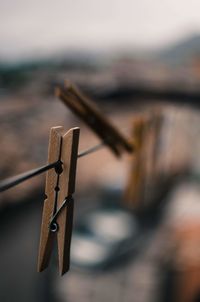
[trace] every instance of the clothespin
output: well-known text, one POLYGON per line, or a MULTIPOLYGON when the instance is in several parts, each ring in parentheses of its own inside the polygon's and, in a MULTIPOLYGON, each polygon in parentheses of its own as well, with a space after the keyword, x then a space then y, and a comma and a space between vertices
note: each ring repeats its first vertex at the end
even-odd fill
POLYGON ((63 127, 53 127, 51 130, 50 135, 48 155, 48 163, 58 162, 58 167, 54 170, 52 169, 47 172, 46 179, 45 193, 46 197, 44 203, 40 239, 38 262, 38 271, 41 272, 48 266, 54 242, 56 237, 58 242, 58 258, 60 275, 62 275, 69 270, 70 254, 70 248, 72 228, 73 218, 73 200, 72 195, 75 190, 75 179, 79 136, 80 128, 72 128, 67 133, 63 133, 63 127))
POLYGON ((135 151, 131 159, 131 165, 126 189, 124 197, 129 206, 139 208, 142 206, 146 206, 151 201, 157 190, 157 186, 159 181, 158 177, 159 177, 156 164, 157 162, 159 143, 160 134, 162 117, 161 116, 161 112, 159 108, 154 108, 149 115, 145 114, 142 116, 136 117, 133 122, 133 132, 132 136, 134 141, 135 151))
POLYGON ((96 133, 113 152, 116 156, 120 156, 123 151, 132 152, 133 148, 132 144, 120 133, 116 127, 112 125, 109 121, 102 113, 97 106, 93 102, 89 100, 73 85, 70 82, 66 82, 64 88, 60 87, 56 87, 56 95, 61 99, 63 103, 67 106, 80 118, 96 133))
POLYGON ((144 180, 143 197, 145 206, 152 204, 153 200, 155 200, 158 193, 161 189, 162 183, 162 175, 159 169, 158 163, 161 141, 161 134, 163 118, 162 113, 162 108, 157 106, 150 111, 149 117, 148 128, 146 132, 144 146, 144 155, 145 159, 144 164, 145 176, 144 180))
POLYGON ((144 145, 147 125, 147 121, 146 117, 139 116, 139 117, 134 118, 133 123, 132 137, 134 144, 135 148, 135 152, 131 155, 131 159, 130 168, 127 185, 125 191, 124 198, 125 202, 127 202, 130 207, 138 207, 141 203, 143 186, 144 186, 144 160, 145 162, 144 154, 143 149, 144 151, 144 145))

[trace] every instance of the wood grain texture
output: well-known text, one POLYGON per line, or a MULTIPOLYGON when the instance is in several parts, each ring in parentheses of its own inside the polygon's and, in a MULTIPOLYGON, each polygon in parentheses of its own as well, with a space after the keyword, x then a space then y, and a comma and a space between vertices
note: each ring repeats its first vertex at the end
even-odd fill
MULTIPOLYGON (((47 172, 46 177, 46 183, 45 190, 46 198, 44 202, 41 229, 38 260, 38 271, 40 272, 44 270, 48 266, 51 254, 55 234, 49 231, 49 224, 52 217, 54 211, 55 197, 55 188, 57 184, 57 175, 54 169, 52 169, 47 172)), ((59 158, 60 153, 61 141, 63 129, 62 127, 53 127, 50 132, 49 146, 48 155, 48 163, 56 162, 59 158)))
MULTIPOLYGON (((78 150, 80 128, 73 128, 68 131, 62 138, 61 159, 63 166, 63 171, 59 178, 59 186, 60 190, 58 195, 57 204, 57 209, 61 206, 65 198, 70 196, 74 193, 75 189, 75 183, 76 169, 78 150)), ((58 247, 59 269, 61 276, 69 270, 71 237, 73 221, 73 199, 71 199, 64 208, 61 212, 57 219, 57 221, 59 228, 57 233, 58 239, 58 247)))
POLYGON ((62 164, 62 173, 58 175, 54 169, 47 171, 45 193, 47 197, 44 203, 41 230, 41 232, 38 261, 38 271, 41 272, 48 266, 53 246, 53 243, 57 236, 58 244, 58 250, 59 270, 61 275, 62 275, 69 270, 71 237, 73 222, 73 208, 74 204, 72 196, 75 190, 75 185, 76 169, 80 128, 72 128, 64 135, 62 127, 55 127, 51 129, 49 145, 48 159, 48 163, 56 162, 56 161, 61 160, 62 164), (56 220, 58 227, 57 233, 52 232, 49 227, 51 219, 55 213, 61 206, 67 197, 72 197, 66 205, 59 213, 56 220))

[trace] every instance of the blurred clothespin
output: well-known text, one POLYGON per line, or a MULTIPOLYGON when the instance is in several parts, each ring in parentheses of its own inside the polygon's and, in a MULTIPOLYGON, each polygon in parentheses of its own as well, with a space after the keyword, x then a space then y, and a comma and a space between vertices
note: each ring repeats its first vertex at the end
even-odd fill
POLYGON ((45 192, 46 198, 44 203, 40 239, 38 262, 38 271, 41 272, 48 266, 53 246, 53 243, 57 236, 58 246, 58 257, 60 274, 62 275, 69 270, 71 234, 72 233, 73 213, 73 200, 72 195, 75 190, 75 181, 77 157, 80 128, 72 128, 67 133, 63 133, 63 127, 53 127, 51 130, 50 135, 48 157, 48 163, 58 162, 58 165, 56 169, 52 169, 47 172, 45 192))
POLYGON ((132 136, 135 148, 135 151, 131 158, 131 163, 128 180, 126 188, 124 197, 125 201, 131 207, 137 207, 141 204, 141 200, 143 187, 144 173, 145 173, 144 168, 144 160, 145 160, 143 152, 145 137, 147 125, 147 121, 146 117, 139 116, 139 117, 134 118, 133 123, 133 125, 132 136))
POLYGON ((66 82, 64 88, 60 87, 56 87, 56 94, 63 102, 66 105, 80 118, 101 138, 106 145, 110 147, 110 148, 116 156, 120 156, 123 151, 125 150, 129 152, 133 152, 133 147, 131 143, 119 132, 117 128, 112 125, 105 116, 104 116, 96 105, 85 97, 76 87, 69 82, 66 82))
MULTIPOLYGON (((144 167, 145 175, 144 182, 143 197, 145 206, 152 204, 162 187, 162 172, 159 168, 160 151, 161 143, 162 130, 163 118, 162 107, 155 106, 149 113, 149 118, 148 127, 146 131, 144 147, 144 167)), ((164 159, 162 157, 162 162, 164 159)))
POLYGON ((133 156, 132 154, 131 164, 128 181, 124 197, 126 202, 132 207, 138 208, 142 206, 146 206, 147 204, 151 203, 153 198, 158 190, 159 176, 159 172, 157 168, 157 162, 159 154, 160 135, 162 120, 161 110, 158 108, 154 108, 149 114, 145 114, 141 116, 136 117, 133 122, 133 138, 135 149, 133 156))

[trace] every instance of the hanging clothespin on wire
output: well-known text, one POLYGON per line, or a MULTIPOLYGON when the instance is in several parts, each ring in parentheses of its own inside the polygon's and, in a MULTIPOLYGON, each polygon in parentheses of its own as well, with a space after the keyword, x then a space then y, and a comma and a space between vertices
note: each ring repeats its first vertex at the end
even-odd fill
POLYGON ((38 271, 41 272, 48 266, 50 260, 53 244, 57 236, 58 246, 58 253, 59 271, 62 276, 65 273, 69 270, 69 266, 70 248, 73 217, 73 204, 74 204, 72 195, 75 190, 75 181, 78 146, 80 128, 72 128, 67 133, 63 133, 63 127, 53 127, 50 132, 50 136, 48 156, 48 163, 52 163, 57 161, 60 162, 60 166, 57 166, 55 170, 48 170, 46 178, 46 185, 45 190, 46 198, 44 202, 43 214, 42 219, 40 240, 38 260, 38 271))
POLYGON ((96 105, 82 94, 74 85, 67 81, 64 88, 62 87, 56 87, 56 94, 62 101, 66 105, 94 131, 99 137, 113 152, 116 156, 120 156, 124 150, 128 152, 132 152, 133 148, 132 144, 123 136, 115 126, 111 124, 109 120, 105 117, 96 105))

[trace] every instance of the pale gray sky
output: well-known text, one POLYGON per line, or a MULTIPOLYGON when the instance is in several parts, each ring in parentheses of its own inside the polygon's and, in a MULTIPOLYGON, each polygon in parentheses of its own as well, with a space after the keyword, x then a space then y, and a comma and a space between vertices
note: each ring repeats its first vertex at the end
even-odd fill
POLYGON ((47 52, 53 52, 58 49, 72 49, 76 48, 91 49, 102 49, 130 47, 144 48, 159 47, 169 42, 174 40, 178 37, 186 35, 194 31, 200 32, 200 0, 92 0, 0 0, 0 20, 1 24, 0 29, 0 56, 8 57, 30 55, 37 52, 41 54, 47 52))

